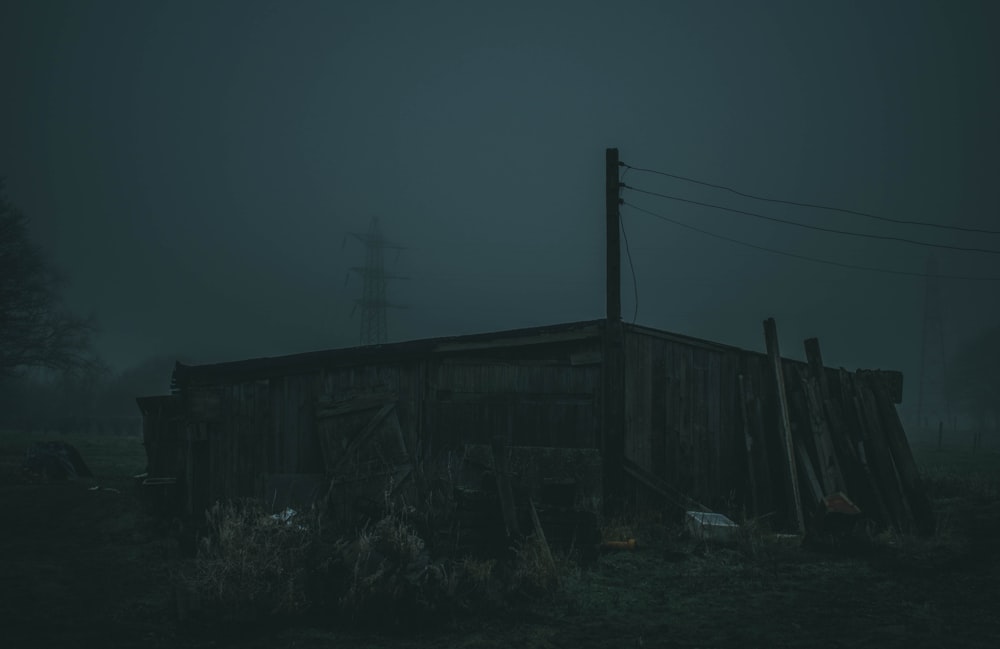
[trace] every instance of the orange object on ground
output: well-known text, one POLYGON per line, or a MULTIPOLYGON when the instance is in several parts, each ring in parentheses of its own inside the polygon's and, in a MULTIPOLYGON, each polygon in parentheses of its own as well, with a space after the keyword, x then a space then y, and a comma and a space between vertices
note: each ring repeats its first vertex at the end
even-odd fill
POLYGON ((625 541, 611 541, 601 543, 601 549, 609 549, 632 550, 636 549, 636 539, 632 538, 625 541))

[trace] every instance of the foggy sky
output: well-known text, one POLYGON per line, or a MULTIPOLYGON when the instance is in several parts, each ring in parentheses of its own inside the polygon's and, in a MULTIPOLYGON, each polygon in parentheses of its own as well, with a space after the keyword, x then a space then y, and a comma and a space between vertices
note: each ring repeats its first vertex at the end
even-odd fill
MULTIPOLYGON (((0 167, 9 198, 32 218, 32 233, 71 281, 66 291, 71 307, 100 319, 100 353, 119 369, 160 353, 179 353, 206 363, 358 344, 359 314, 349 317, 362 283, 347 270, 363 263, 363 248, 346 234, 365 231, 373 215, 404 252, 388 255, 388 270, 411 278, 390 283, 390 299, 410 308, 390 313, 391 340, 480 332, 604 317, 604 148, 616 145, 624 161, 768 196, 839 206, 899 218, 997 228, 999 168, 997 2, 836 2, 139 2, 7 0, 0 8, 0 53, 5 61, 0 109, 0 167)), ((784 355, 802 357, 802 338, 819 336, 827 365, 899 369, 906 373, 906 400, 913 404, 919 370, 924 280, 844 269, 768 254, 691 232, 623 207, 638 286, 638 323, 753 349, 763 349, 762 319, 776 317, 784 355)), ((624 198, 665 216, 758 245, 841 262, 920 272, 931 249, 809 231, 627 192, 624 198)), ((969 236, 747 201, 698 186, 630 172, 625 181, 648 189, 829 227, 1000 249, 1000 236, 969 236)), ((1000 319, 999 282, 944 281, 948 345, 1000 319)), ((1000 256, 938 250, 942 273, 1000 276, 1000 256)), ((629 265, 623 252, 623 316, 632 320, 634 300, 629 265)))

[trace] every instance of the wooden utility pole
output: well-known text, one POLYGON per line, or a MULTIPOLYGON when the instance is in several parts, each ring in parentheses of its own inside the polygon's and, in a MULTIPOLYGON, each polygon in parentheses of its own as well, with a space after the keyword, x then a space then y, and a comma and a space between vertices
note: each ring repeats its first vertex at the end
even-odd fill
POLYGON ((796 456, 792 434, 781 358, 775 322, 774 318, 769 318, 763 322, 764 328, 767 353, 771 362, 774 376, 776 381, 776 390, 778 407, 780 435, 784 445, 787 470, 787 483, 795 522, 799 533, 804 533, 805 527, 797 476, 796 456))
POLYGON ((606 292, 606 310, 608 323, 618 323, 621 319, 620 238, 619 205, 619 153, 617 148, 608 148, 606 152, 606 292))
POLYGON ((616 512, 622 506, 624 495, 624 394, 625 388, 623 334, 621 318, 619 194, 619 156, 617 148, 608 148, 606 152, 606 301, 607 320, 605 324, 603 364, 603 419, 601 447, 604 463, 604 506, 606 513, 616 512))

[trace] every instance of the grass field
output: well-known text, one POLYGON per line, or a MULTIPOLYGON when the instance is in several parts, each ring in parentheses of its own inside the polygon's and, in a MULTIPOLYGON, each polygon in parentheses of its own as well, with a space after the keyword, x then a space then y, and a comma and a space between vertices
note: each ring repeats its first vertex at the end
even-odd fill
POLYGON ((962 496, 979 495, 985 498, 1000 498, 1000 450, 973 450, 969 448, 945 448, 941 450, 929 447, 916 447, 913 453, 932 497, 962 496))
POLYGON ((593 567, 583 568, 558 557, 561 589, 513 608, 452 620, 433 630, 339 629, 319 620, 255 629, 253 635, 190 628, 178 622, 171 575, 186 564, 172 540, 161 534, 139 506, 131 476, 143 470, 146 456, 137 437, 63 438, 77 447, 95 475, 91 479, 46 483, 27 480, 19 468, 26 447, 38 436, 0 432, 0 505, 4 520, 0 541, 0 614, 3 618, 3 647, 75 646, 130 647, 491 647, 995 647, 1000 636, 998 561, 1000 542, 1000 499, 997 495, 1000 453, 914 450, 939 514, 940 531, 929 540, 883 535, 869 554, 851 557, 807 551, 791 540, 749 532, 735 548, 696 545, 670 526, 654 520, 618 522, 618 527, 639 539, 639 550, 604 554, 593 567))

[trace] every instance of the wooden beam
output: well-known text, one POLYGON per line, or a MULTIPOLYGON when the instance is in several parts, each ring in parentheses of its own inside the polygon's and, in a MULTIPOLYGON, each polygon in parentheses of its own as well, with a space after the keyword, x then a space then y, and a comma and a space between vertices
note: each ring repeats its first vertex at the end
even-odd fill
POLYGON ((891 400, 889 390, 879 376, 873 378, 875 396, 879 413, 881 417, 886 440, 899 476, 904 494, 908 501, 916 529, 920 534, 929 535, 935 531, 935 519, 932 507, 925 490, 919 470, 914 459, 897 411, 891 400))
POLYGON ((823 399, 829 398, 829 387, 820 349, 818 338, 813 337, 805 340, 804 345, 810 374, 816 379, 819 385, 823 399))
POLYGON ((770 317, 763 322, 767 352, 769 357, 776 386, 778 413, 779 433, 784 449, 784 453, 787 487, 793 519, 799 533, 804 533, 805 528, 796 468, 796 458, 793 445, 787 398, 775 320, 770 317))
POLYGON ((793 441, 797 459, 806 477, 807 485, 812 498, 812 509, 821 502, 825 494, 823 488, 820 483, 807 452, 803 445, 793 441))
POLYGON ((373 418, 357 436, 352 440, 343 454, 327 472, 335 476, 346 463, 348 459, 354 453, 361 447, 376 428, 380 425, 387 415, 391 412, 395 405, 394 403, 387 403, 377 412, 373 418))
POLYGON ((548 543, 539 519, 533 500, 529 497, 528 502, 529 510, 536 538, 542 547, 543 556, 555 580, 557 587, 560 583, 560 581, 557 568, 548 543))
POLYGON ((866 462, 876 486, 880 493, 893 527, 900 531, 904 531, 912 519, 908 504, 903 496, 902 487, 881 427, 880 418, 872 391, 866 385, 855 383, 857 394, 857 406, 860 412, 860 418, 863 423, 864 443, 866 462))
POLYGON ((626 472, 658 493, 675 506, 685 511, 698 511, 714 513, 711 509, 687 496, 656 476, 651 474, 636 464, 626 459, 623 463, 623 467, 626 472))
POLYGON ((824 403, 820 394, 821 390, 816 379, 809 376, 803 376, 801 380, 805 399, 809 428, 812 434, 817 462, 817 473, 824 490, 824 495, 828 495, 845 490, 845 484, 835 446, 830 431, 830 426, 826 416, 824 403))
POLYGON ((846 491, 846 483, 840 460, 837 445, 831 432, 830 418, 825 406, 830 394, 825 368, 823 364, 818 338, 812 338, 804 340, 804 345, 808 363, 808 371, 802 382, 809 414, 809 422, 817 455, 819 476, 824 486, 826 495, 846 491))

